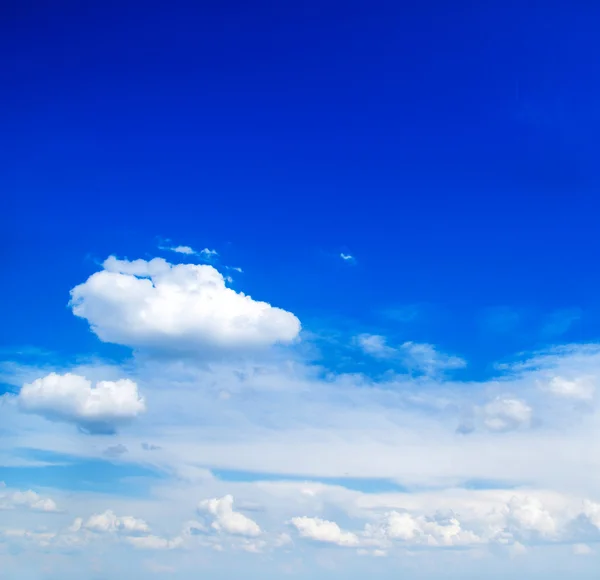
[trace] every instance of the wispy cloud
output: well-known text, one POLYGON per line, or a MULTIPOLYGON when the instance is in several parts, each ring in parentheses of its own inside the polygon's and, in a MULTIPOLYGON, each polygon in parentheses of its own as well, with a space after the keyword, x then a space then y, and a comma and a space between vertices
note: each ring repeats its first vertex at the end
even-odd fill
POLYGON ((395 356, 398 354, 397 349, 391 347, 386 344, 386 339, 384 336, 365 333, 356 337, 356 342, 364 352, 375 357, 382 358, 387 358, 395 356))
POLYGON ((408 366, 423 372, 426 374, 431 374, 440 371, 465 368, 467 364, 465 360, 459 357, 440 352, 431 344, 408 341, 399 346, 399 350, 407 355, 405 359, 408 366))
POLYGON ((431 344, 408 341, 394 347, 388 345, 385 337, 381 335, 362 334, 356 337, 356 342, 364 352, 377 358, 396 360, 408 368, 428 375, 443 371, 464 368, 467 364, 462 358, 446 354, 439 351, 431 344))
POLYGON ((205 248, 201 250, 196 250, 190 246, 186 245, 171 245, 169 240, 163 240, 158 246, 159 249, 189 256, 195 256, 201 258, 206 261, 209 262, 215 259, 219 255, 217 251, 213 249, 205 248))

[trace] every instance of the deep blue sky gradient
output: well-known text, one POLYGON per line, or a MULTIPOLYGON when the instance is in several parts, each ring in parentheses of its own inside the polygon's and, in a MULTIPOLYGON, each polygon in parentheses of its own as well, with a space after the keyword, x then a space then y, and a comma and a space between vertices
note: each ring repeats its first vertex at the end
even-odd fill
POLYGON ((245 268, 235 284, 251 295, 293 311, 313 329, 335 323, 356 330, 379 330, 400 340, 428 341, 468 359, 475 370, 521 349, 538 348, 553 341, 599 339, 598 254, 600 87, 599 3, 562 1, 398 2, 124 2, 13 2, 3 5, 0 21, 0 110, 1 249, 4 274, 0 297, 3 347, 37 346, 70 356, 101 349, 95 336, 67 310, 68 290, 85 279, 109 253, 135 258, 157 255, 157 237, 220 251, 222 263, 245 268), (561 311, 581 313, 559 336, 543 329, 561 311), (384 312, 418 304, 417 319, 400 321, 384 312), (358 258, 355 266, 339 261, 341 250, 358 258))

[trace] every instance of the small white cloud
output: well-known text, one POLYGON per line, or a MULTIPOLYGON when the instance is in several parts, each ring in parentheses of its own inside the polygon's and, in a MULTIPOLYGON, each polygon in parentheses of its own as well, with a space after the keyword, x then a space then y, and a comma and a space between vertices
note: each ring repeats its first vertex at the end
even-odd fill
POLYGON ((79 517, 77 517, 68 528, 68 532, 72 533, 76 533, 80 531, 81 531, 83 524, 83 518, 79 517))
POLYGON ((198 254, 208 260, 212 259, 218 255, 218 253, 215 249, 204 248, 204 249, 199 251, 198 254))
POLYGON ((593 399, 596 391, 596 380, 591 377, 581 377, 570 379, 558 376, 552 378, 546 383, 540 384, 541 388, 558 397, 586 401, 593 399))
POLYGON ((384 557, 387 556, 387 552, 385 550, 379 549, 370 550, 361 548, 357 550, 357 555, 362 556, 384 557))
POLYGON ((522 556, 526 554, 527 550, 526 546, 519 542, 515 542, 510 544, 508 548, 508 552, 511 558, 514 558, 522 556))
POLYGON ((319 542, 329 543, 345 547, 356 547, 359 543, 359 539, 357 535, 351 532, 342 531, 337 523, 319 518, 303 517, 296 517, 291 520, 292 525, 296 528, 301 537, 313 540, 319 542))
POLYGON ((189 255, 194 255, 196 252, 189 246, 182 246, 180 245, 169 249, 174 252, 189 255))
POLYGON ((144 536, 130 536, 126 538, 127 542, 136 548, 148 550, 168 550, 180 547, 183 543, 183 539, 179 537, 173 539, 169 539, 153 535, 148 535, 144 536))
POLYGON ((55 540, 56 540, 57 534, 50 532, 33 531, 21 529, 5 529, 0 533, 9 539, 17 539, 32 542, 40 547, 46 548, 52 545, 55 540))
MULTIPOLYGON (((50 512, 57 512, 58 510, 56 503, 52 499, 43 497, 31 490, 24 491, 16 490, 12 491, 0 492, 0 510, 25 509, 33 511, 50 512)), ((1 485, 0 489, 4 489, 1 485)))
POLYGON ((31 383, 23 385, 18 396, 18 402, 22 411, 41 415, 51 420, 74 423, 84 430, 93 433, 114 432, 118 426, 133 419, 146 410, 145 402, 139 393, 136 383, 127 379, 115 381, 100 381, 94 386, 85 377, 68 373, 63 375, 52 373, 45 377, 37 379, 31 383))
POLYGON ((513 430, 530 426, 532 415, 532 410, 530 406, 522 400, 511 398, 498 397, 484 406, 482 410, 484 426, 491 431, 501 432, 513 430))
POLYGON ((354 257, 352 255, 344 253, 340 253, 340 257, 343 261, 351 263, 356 261, 354 257))
POLYGON ((386 358, 395 356, 398 354, 397 350, 387 345, 385 337, 379 335, 365 334, 358 335, 356 338, 357 343, 366 354, 380 358, 386 358))
POLYGON ((439 371, 458 369, 464 368, 467 364, 465 360, 459 357, 446 354, 439 351, 431 344, 408 341, 402 344, 400 348, 404 354, 407 366, 411 367, 427 374, 433 374, 439 371))
POLYGON ((198 507, 199 511, 207 512, 215 517, 212 526, 215 530, 222 531, 230 534, 254 537, 261 534, 261 530, 256 522, 242 514, 233 510, 233 496, 227 495, 222 498, 218 498, 203 500, 198 507))
POLYGON ((79 529, 81 528, 98 533, 122 533, 126 535, 142 534, 146 534, 150 532, 150 528, 144 520, 129 516, 116 516, 113 511, 108 510, 103 513, 92 515, 84 524, 80 518, 75 521, 72 527, 79 529), (76 527, 79 523, 79 528, 76 527))
POLYGON ((256 554, 261 553, 268 544, 263 540, 245 540, 241 543, 240 548, 244 551, 256 554))
POLYGON ((581 556, 585 556, 590 555, 594 553, 593 549, 588 545, 586 544, 575 544, 573 547, 573 553, 576 555, 581 556))
POLYGON ((228 288, 223 275, 210 265, 181 264, 172 265, 162 259, 126 261, 111 257, 105 261, 103 270, 92 275, 88 280, 71 290, 71 306, 75 315, 88 321, 92 329, 101 340, 133 347, 147 347, 165 350, 182 350, 208 354, 215 351, 236 351, 267 347, 277 343, 289 343, 297 338, 301 328, 299 319, 288 311, 255 300, 241 292, 228 288))

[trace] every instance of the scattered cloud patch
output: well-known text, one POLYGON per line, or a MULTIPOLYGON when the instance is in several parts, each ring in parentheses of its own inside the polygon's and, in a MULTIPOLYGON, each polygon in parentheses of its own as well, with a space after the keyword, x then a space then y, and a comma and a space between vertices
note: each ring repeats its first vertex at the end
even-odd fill
POLYGON ((206 354, 217 351, 233 352, 266 347, 279 343, 287 344, 295 340, 300 332, 300 321, 292 313, 259 301, 227 287, 224 277, 213 266, 188 264, 173 265, 161 259, 126 261, 110 257, 104 263, 104 269, 92 275, 88 280, 71 290, 71 306, 75 315, 88 321, 92 329, 101 340, 138 348, 150 347, 165 350, 183 350, 206 354))
MULTIPOLYGON (((583 517, 590 518, 597 505, 587 501, 583 511, 575 509, 576 501, 565 497, 545 494, 545 501, 538 495, 531 495, 525 492, 511 495, 504 491, 492 492, 475 492, 460 499, 454 494, 455 511, 447 508, 431 512, 395 509, 381 514, 371 513, 368 522, 357 532, 343 531, 337 523, 318 518, 302 517, 292 519, 292 523, 302 537, 321 542, 359 548, 366 554, 375 555, 375 549, 387 553, 396 546, 420 546, 428 548, 495 546, 509 548, 509 553, 523 552, 525 545, 564 542, 576 545, 581 541, 581 534, 573 531, 573 523, 583 517)), ((595 522, 592 515, 591 524, 600 531, 600 522, 595 522)), ((415 504, 410 495, 403 498, 405 502, 415 504)))
POLYGON ((91 381, 82 376, 68 373, 63 375, 53 373, 22 386, 18 396, 19 407, 25 412, 37 414, 51 420, 73 423, 85 431, 92 433, 113 433, 120 426, 134 419, 146 410, 144 398, 139 394, 137 384, 131 380, 123 379, 116 381, 98 381, 94 387, 91 381))
POLYGON ((370 540, 374 540, 383 546, 387 545, 389 541, 399 541, 412 544, 436 547, 465 546, 479 544, 483 541, 479 536, 472 531, 464 528, 462 524, 454 514, 436 514, 432 516, 414 515, 407 512, 392 511, 384 515, 380 522, 373 524, 367 524, 364 535, 370 540))

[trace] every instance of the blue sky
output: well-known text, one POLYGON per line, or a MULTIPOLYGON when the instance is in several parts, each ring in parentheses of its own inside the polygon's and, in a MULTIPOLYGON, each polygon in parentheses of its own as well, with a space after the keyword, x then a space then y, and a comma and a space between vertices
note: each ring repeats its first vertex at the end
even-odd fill
POLYGON ((201 566, 209 578, 229 577, 241 569, 258 577, 360 577, 374 565, 383 578, 404 570, 405 577, 478 578, 483 574, 592 578, 600 552, 600 467, 596 445, 600 422, 596 386, 600 371, 600 303, 594 266, 600 247, 596 230, 599 177, 596 136, 600 127, 597 26, 600 7, 562 2, 420 2, 417 7, 395 2, 234 3, 229 5, 183 2, 161 5, 127 2, 14 5, 0 21, 2 90, 0 237, 5 275, 0 290, 0 482, 0 566, 13 578, 68 578, 90 557, 89 576, 122 578, 131 565, 160 577, 190 578, 201 566), (93 558, 114 552, 110 563, 93 558))

